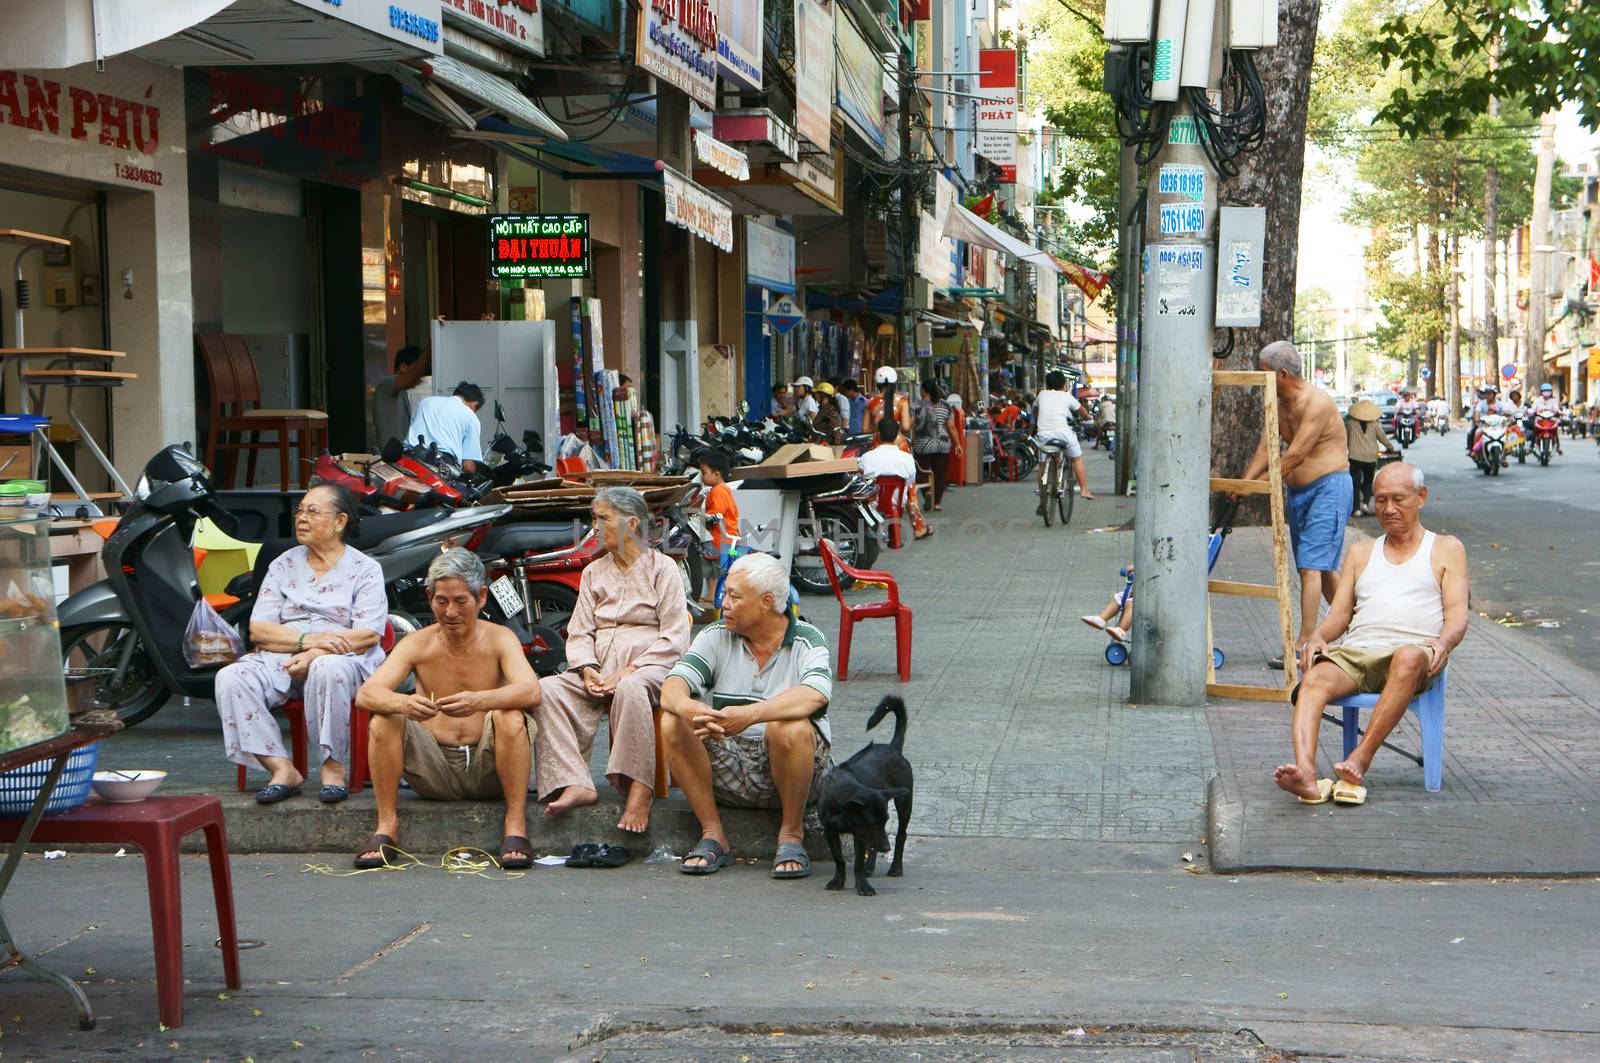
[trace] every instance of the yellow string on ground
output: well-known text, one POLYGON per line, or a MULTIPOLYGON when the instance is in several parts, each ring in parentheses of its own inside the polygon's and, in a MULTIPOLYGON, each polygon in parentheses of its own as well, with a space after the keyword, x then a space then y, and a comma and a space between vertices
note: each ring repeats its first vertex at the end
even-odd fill
POLYGON ((350 877, 370 873, 384 873, 417 869, 497 880, 513 880, 525 877, 527 872, 523 870, 505 870, 495 856, 480 848, 468 846, 456 846, 445 852, 436 863, 430 863, 392 844, 384 847, 398 853, 404 859, 391 863, 386 856, 383 867, 339 870, 326 863, 307 863, 302 868, 302 873, 324 875, 334 877, 350 877), (471 855, 480 853, 482 860, 471 855))

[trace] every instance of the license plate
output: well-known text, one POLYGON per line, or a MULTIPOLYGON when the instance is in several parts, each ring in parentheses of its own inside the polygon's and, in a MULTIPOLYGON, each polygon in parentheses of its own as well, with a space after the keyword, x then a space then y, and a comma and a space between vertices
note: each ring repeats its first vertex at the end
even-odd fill
POLYGON ((516 582, 510 576, 502 576, 491 583, 489 591, 504 614, 509 617, 520 617, 524 611, 524 603, 516 582))

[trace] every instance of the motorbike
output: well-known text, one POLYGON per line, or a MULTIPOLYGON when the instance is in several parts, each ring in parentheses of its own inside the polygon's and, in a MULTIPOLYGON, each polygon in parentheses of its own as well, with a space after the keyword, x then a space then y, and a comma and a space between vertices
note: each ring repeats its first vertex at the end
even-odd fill
POLYGON ((1536 415, 1534 419, 1532 447, 1539 464, 1545 468, 1549 465, 1558 440, 1559 424, 1557 418, 1543 415, 1536 415))
POLYGON ((1433 426, 1441 436, 1447 434, 1449 429, 1449 416, 1443 413, 1439 413, 1432 418, 1433 426))
POLYGON ((1401 411, 1396 414, 1395 423, 1395 438, 1402 450, 1415 442, 1418 435, 1418 415, 1413 411, 1401 411))
MULTIPOLYGON (((217 668, 190 668, 183 656, 183 636, 200 593, 192 541, 196 522, 204 517, 226 531, 237 528, 236 518, 217 501, 209 470, 182 446, 165 447, 146 464, 131 506, 108 537, 102 555, 109 578, 67 597, 58 611, 66 667, 104 669, 97 693, 129 727, 150 717, 173 695, 212 699, 217 668)), ((367 517, 350 544, 381 564, 390 601, 389 622, 399 637, 419 626, 418 619, 397 604, 402 586, 420 578, 442 546, 486 527, 511 507, 492 506, 455 511, 437 508, 367 517)), ((294 544, 292 540, 275 540, 262 546, 253 569, 230 582, 220 615, 229 624, 246 628, 257 585, 273 559, 294 544)))
MULTIPOLYGON (((831 594, 831 584, 821 557, 818 537, 825 537, 835 544, 844 563, 854 568, 872 568, 881 549, 877 531, 884 521, 876 506, 878 487, 873 481, 857 473, 839 488, 802 495, 801 505, 803 514, 798 523, 795 550, 791 568, 791 581, 802 593, 831 594)), ((848 588, 854 581, 843 576, 842 587, 848 588)))
POLYGON ((1116 450, 1117 434, 1117 426, 1115 422, 1109 421, 1100 427, 1100 435, 1096 445, 1103 445, 1106 450, 1114 455, 1116 450))
POLYGON ((1488 414, 1481 419, 1478 428, 1478 434, 1473 446, 1473 457, 1476 464, 1486 475, 1498 476, 1502 467, 1507 464, 1507 452, 1510 427, 1507 417, 1499 414, 1488 414))

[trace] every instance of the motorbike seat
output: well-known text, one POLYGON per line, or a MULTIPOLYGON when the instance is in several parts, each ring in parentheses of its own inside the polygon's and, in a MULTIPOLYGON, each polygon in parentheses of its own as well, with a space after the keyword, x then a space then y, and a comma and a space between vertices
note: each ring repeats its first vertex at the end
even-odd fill
POLYGON ((555 551, 574 545, 578 539, 572 522, 521 522, 498 525, 490 529, 479 548, 479 554, 506 557, 530 553, 555 551))
POLYGON ((445 518, 451 512, 446 509, 437 507, 361 518, 360 530, 349 541, 348 545, 364 551, 393 536, 428 526, 445 518))

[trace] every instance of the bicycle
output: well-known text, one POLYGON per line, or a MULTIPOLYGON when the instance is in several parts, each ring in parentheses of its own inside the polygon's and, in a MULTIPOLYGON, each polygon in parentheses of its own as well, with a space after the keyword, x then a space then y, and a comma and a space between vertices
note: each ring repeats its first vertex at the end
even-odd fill
POLYGON ((1058 513, 1064 527, 1070 520, 1075 500, 1074 487, 1068 476, 1065 448, 1058 444, 1043 444, 1040 449, 1044 471, 1040 483, 1042 510, 1045 526, 1050 527, 1053 522, 1052 508, 1058 513))

